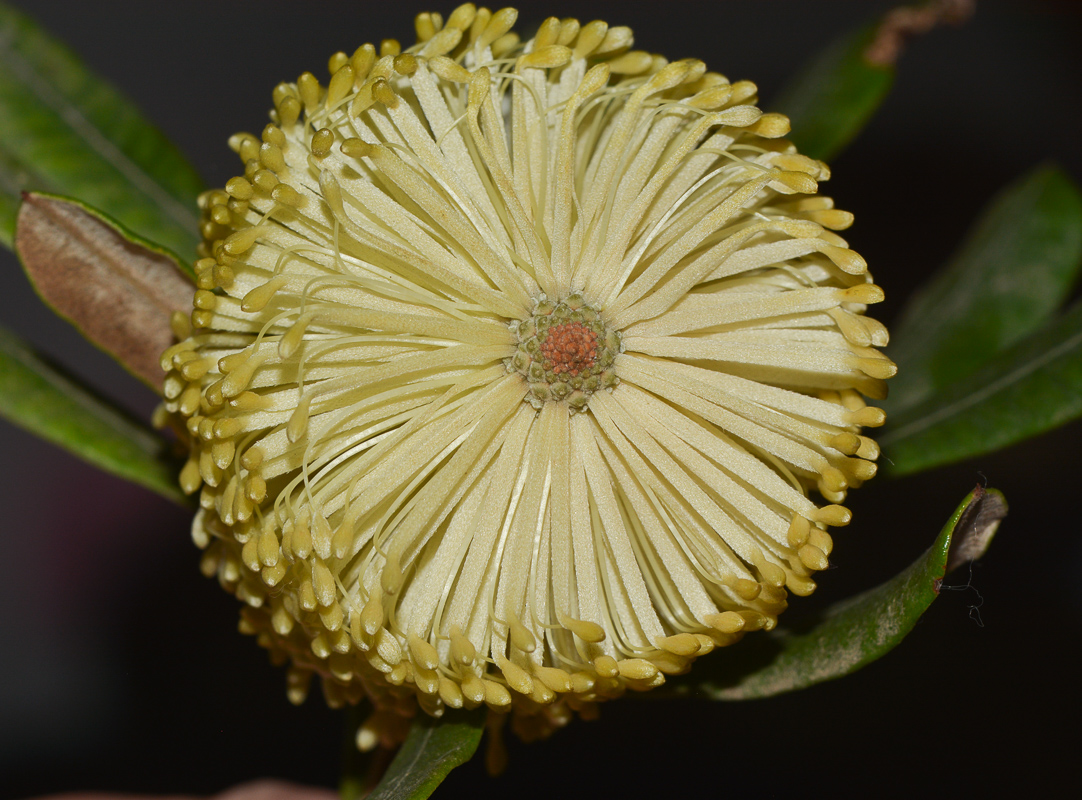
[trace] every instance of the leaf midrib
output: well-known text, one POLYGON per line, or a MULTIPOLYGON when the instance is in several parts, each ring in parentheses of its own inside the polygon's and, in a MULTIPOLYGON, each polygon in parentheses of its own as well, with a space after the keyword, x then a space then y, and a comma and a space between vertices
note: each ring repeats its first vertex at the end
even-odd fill
POLYGON ((878 440, 881 447, 921 432, 1009 388, 1027 376, 1082 344, 1082 329, 1070 337, 1035 359, 1029 360, 983 387, 948 404, 938 407, 934 412, 918 418, 900 427, 888 432, 878 440))
POLYGON ((135 188, 164 210, 175 223, 187 230, 195 230, 198 226, 198 219, 185 205, 175 198, 148 173, 116 146, 70 102, 61 94, 53 89, 47 80, 15 48, 14 22, 8 19, 0 30, 0 61, 48 108, 94 151, 130 181, 135 188))

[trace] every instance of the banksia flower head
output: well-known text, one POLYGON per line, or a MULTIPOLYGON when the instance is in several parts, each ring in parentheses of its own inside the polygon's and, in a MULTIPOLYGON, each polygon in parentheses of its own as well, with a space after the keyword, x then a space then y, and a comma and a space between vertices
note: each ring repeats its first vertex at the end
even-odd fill
POLYGON ((417 17, 418 43, 404 50, 393 40, 332 56, 326 86, 309 73, 274 89, 272 121, 261 134, 233 137, 245 173, 203 197, 205 247, 191 319, 176 321, 180 342, 165 353, 167 409, 185 417, 193 448, 180 482, 202 499, 193 530, 207 570, 246 603, 242 624, 276 655, 291 661, 290 696, 299 701, 313 673, 333 705, 371 697, 380 709, 474 707, 517 711, 522 729, 538 731, 599 700, 655 687, 713 649, 775 624, 789 593, 809 594, 832 549, 828 527, 847 524, 846 491, 873 476, 877 447, 860 430, 884 420, 863 398, 882 398, 894 366, 879 351, 888 334, 864 309, 883 298, 861 259, 837 234, 852 218, 815 192, 829 170, 787 143, 788 120, 756 109, 754 84, 729 81, 696 60, 674 61, 633 49, 630 29, 549 18, 527 42, 512 32, 516 11, 464 7, 417 17))

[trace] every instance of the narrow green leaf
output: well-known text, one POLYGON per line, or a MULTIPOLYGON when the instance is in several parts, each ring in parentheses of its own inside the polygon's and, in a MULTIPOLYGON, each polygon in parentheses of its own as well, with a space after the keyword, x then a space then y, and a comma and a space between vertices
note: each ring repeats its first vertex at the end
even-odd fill
POLYGON ((983 554, 1008 508, 999 491, 977 488, 957 508, 931 547, 909 567, 879 587, 834 606, 800 632, 780 630, 748 639, 726 652, 695 665, 688 677, 670 681, 677 694, 703 696, 717 700, 741 700, 762 698, 793 691, 855 672, 889 652, 910 632, 918 619, 937 597, 943 577, 951 569, 983 554))
POLYGON ((1082 416, 1082 304, 1077 304, 1048 327, 1003 352, 975 374, 890 420, 890 427, 876 437, 884 455, 880 462, 890 476, 904 475, 997 450, 1049 430, 1082 416))
POLYGON ((107 211, 126 226, 145 238, 159 243, 189 260, 194 256, 198 227, 195 199, 203 183, 177 149, 139 114, 135 106, 104 80, 90 72, 70 51, 35 25, 29 18, 0 2, 0 240, 10 246, 18 197, 22 191, 35 190, 74 196, 107 211))
POLYGON ((893 328, 888 354, 899 366, 899 378, 891 384, 891 395, 885 406, 889 417, 972 375, 999 352, 1042 327, 1068 297, 1082 265, 1082 195, 1070 179, 1054 166, 1040 166, 1006 188, 989 204, 950 263, 915 294, 893 328))
POLYGON ((178 464, 168 455, 168 443, 152 429, 131 419, 40 358, 9 332, 0 329, 0 414, 21 427, 64 448, 103 470, 138 484, 179 503, 188 503, 177 484, 178 464))
POLYGON ((882 102, 892 86, 894 71, 892 66, 872 63, 865 56, 865 51, 875 35, 875 25, 869 25, 858 29, 834 41, 803 67, 768 107, 785 114, 791 119, 792 131, 789 137, 803 154, 822 160, 831 160, 860 132, 882 102))
POLYGON ((466 714, 454 712, 442 720, 434 720, 424 715, 418 715, 405 741, 380 782, 366 800, 422 800, 429 797, 452 770, 470 759, 478 747, 484 728, 484 708, 466 714))

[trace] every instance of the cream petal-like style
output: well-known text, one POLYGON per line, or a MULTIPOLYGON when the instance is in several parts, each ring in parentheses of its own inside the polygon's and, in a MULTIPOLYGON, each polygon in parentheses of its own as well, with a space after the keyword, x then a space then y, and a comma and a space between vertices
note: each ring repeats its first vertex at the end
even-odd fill
POLYGON ((175 320, 179 343, 164 353, 166 409, 183 417, 193 448, 180 482, 202 500, 193 531, 207 571, 245 603, 243 626, 290 666, 290 696, 299 701, 313 673, 334 705, 370 697, 382 711, 486 705, 550 724, 601 699, 656 686, 713 649, 775 624, 789 593, 809 594, 832 549, 828 527, 847 524, 846 491, 874 475, 877 447, 860 430, 884 420, 863 398, 881 398, 895 366, 878 351, 888 334, 864 309, 883 298, 861 259, 838 234, 852 218, 816 192, 828 169, 787 143, 788 120, 756 109, 754 84, 730 81, 695 60, 674 61, 632 49, 629 29, 551 18, 525 43, 511 32, 516 12, 465 7, 417 17, 418 43, 403 51, 393 40, 332 56, 326 86, 309 73, 274 89, 274 110, 261 138, 241 133, 231 140, 245 173, 203 197, 205 245, 191 317, 175 320))

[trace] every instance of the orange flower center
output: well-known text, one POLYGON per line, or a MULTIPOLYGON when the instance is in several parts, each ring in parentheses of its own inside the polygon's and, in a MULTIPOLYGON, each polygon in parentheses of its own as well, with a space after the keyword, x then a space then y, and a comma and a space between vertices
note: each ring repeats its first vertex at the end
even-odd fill
POLYGON ((547 371, 551 370, 558 376, 576 377, 592 368, 596 362, 598 353, 598 334, 581 322, 570 321, 555 325, 549 329, 540 347, 543 368, 547 371))

